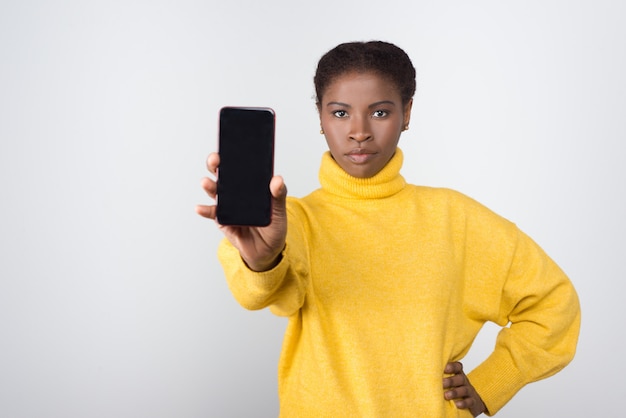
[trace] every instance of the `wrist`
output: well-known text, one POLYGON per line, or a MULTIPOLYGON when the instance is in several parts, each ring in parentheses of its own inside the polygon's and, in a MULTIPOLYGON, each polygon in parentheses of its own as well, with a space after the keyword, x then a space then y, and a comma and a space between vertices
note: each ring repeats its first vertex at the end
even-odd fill
POLYGON ((266 260, 259 260, 249 261, 242 257, 243 261, 250 270, 257 272, 261 272, 268 271, 272 269, 278 265, 282 259, 283 249, 276 256, 270 257, 266 260))

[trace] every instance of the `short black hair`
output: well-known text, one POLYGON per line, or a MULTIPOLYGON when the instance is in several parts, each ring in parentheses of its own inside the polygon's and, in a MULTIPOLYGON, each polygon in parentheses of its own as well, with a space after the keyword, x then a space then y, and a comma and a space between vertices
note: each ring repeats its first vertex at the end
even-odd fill
POLYGON ((416 71, 410 59, 404 50, 391 43, 380 41, 369 41, 367 42, 352 42, 340 44, 323 55, 319 61, 314 78, 317 105, 321 105, 321 99, 327 88, 336 77, 351 72, 373 72, 387 78, 396 85, 399 91, 404 105, 408 103, 415 93, 416 85, 416 71))

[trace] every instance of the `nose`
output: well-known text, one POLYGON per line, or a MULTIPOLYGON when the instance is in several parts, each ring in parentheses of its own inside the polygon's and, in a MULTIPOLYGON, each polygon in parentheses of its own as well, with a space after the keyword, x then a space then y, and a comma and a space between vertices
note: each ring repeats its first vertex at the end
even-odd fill
POLYGON ((354 117, 351 121, 349 139, 361 143, 373 139, 369 121, 367 117, 354 117))

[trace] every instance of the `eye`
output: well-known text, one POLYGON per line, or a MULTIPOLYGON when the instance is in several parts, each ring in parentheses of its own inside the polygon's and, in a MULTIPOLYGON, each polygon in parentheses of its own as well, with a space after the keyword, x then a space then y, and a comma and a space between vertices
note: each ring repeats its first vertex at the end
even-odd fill
POLYGON ((372 116, 375 118, 383 118, 387 116, 388 114, 388 112, 384 110, 377 110, 373 112, 372 116))
POLYGON ((348 113, 344 110, 337 110, 332 112, 333 115, 338 118, 344 118, 348 116, 348 113))

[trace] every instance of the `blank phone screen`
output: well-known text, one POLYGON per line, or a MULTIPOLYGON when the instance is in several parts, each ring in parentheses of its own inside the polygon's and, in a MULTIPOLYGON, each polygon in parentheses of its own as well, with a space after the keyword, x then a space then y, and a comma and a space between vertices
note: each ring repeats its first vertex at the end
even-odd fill
POLYGON ((271 196, 269 185, 273 171, 275 116, 273 110, 266 108, 247 108, 225 107, 220 110, 219 141, 220 164, 218 169, 217 192, 217 219, 220 224, 233 225, 266 226, 271 222, 271 196))

